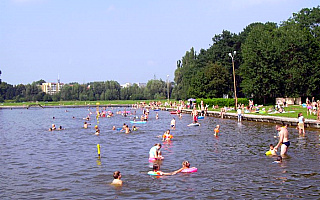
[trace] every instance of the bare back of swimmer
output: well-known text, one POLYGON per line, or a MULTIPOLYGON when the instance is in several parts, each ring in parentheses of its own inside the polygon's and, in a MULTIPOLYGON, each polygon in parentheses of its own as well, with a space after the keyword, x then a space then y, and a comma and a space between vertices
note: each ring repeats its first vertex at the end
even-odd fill
POLYGON ((276 125, 276 130, 280 131, 279 132, 279 141, 277 145, 276 145, 274 149, 277 150, 280 146, 281 144, 281 155, 285 155, 287 153, 288 149, 289 145, 290 147, 290 142, 288 136, 289 135, 288 131, 286 127, 282 127, 278 125, 276 125))

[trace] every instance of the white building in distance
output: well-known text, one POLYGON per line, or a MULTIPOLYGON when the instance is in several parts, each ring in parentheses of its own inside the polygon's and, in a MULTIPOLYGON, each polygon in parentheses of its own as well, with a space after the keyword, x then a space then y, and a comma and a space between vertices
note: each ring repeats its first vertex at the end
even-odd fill
POLYGON ((61 84, 59 78, 57 83, 42 83, 41 88, 44 93, 52 95, 58 93, 60 90, 61 92, 61 90, 64 85, 62 82, 61 84))

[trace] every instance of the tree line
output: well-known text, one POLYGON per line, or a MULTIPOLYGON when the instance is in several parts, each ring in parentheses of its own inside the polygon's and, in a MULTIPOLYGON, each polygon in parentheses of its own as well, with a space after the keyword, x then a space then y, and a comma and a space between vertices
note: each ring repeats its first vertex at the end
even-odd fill
POLYGON ((224 94, 230 96, 234 95, 232 59, 228 54, 237 51, 234 56, 236 88, 238 97, 246 97, 255 99, 256 102, 264 103, 273 102, 276 97, 296 97, 319 96, 320 82, 320 6, 311 9, 305 8, 299 12, 294 14, 287 20, 278 25, 272 22, 262 23, 253 23, 244 28, 239 34, 232 33, 226 30, 222 31, 222 33, 214 36, 212 40, 213 44, 207 49, 202 49, 197 53, 192 47, 177 63, 177 67, 174 80, 176 85, 173 90, 173 94, 176 99, 185 99, 189 97, 206 98, 223 97, 224 94))
POLYGON ((0 85, 0 102, 7 100, 18 102, 35 101, 55 101, 78 100, 83 101, 90 100, 88 101, 107 100, 136 100, 159 99, 166 99, 168 94, 172 92, 172 83, 167 83, 162 80, 149 80, 145 87, 140 87, 136 84, 126 87, 122 88, 117 81, 93 82, 85 84, 73 83, 65 84, 62 88, 58 93, 52 95, 44 93, 41 88, 41 84, 46 82, 42 79, 26 85, 21 84, 17 85, 13 85, 3 82, 0 85))

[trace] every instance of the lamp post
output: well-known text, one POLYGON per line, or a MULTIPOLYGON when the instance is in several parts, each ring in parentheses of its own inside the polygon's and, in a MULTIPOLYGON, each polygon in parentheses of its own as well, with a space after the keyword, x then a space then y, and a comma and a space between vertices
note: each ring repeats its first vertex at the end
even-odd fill
POLYGON ((237 108, 237 101, 236 86, 235 74, 234 61, 234 56, 236 55, 236 51, 234 51, 232 55, 232 53, 227 54, 232 58, 233 76, 234 84, 234 89, 235 103, 235 111, 237 108))
POLYGON ((167 90, 168 102, 168 104, 170 100, 169 91, 169 75, 167 75, 167 90))

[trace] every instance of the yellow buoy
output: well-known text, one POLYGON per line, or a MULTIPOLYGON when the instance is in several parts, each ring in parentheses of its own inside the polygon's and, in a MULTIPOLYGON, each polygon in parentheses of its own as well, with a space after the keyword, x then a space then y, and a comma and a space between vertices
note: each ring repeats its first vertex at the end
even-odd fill
POLYGON ((100 158, 100 144, 97 144, 98 155, 100 158))

